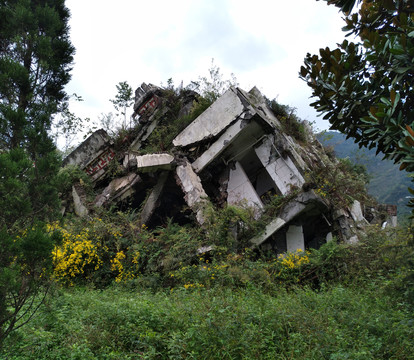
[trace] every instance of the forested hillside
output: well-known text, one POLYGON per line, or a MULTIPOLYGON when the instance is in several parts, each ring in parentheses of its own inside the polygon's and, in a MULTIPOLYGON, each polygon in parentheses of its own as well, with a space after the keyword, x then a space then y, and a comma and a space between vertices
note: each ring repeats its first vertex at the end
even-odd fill
POLYGON ((370 181, 368 185, 368 192, 376 198, 380 203, 397 204, 399 215, 409 214, 410 210, 406 205, 408 201, 409 192, 406 190, 410 185, 411 179, 406 171, 399 171, 399 166, 395 164, 390 160, 383 160, 383 154, 376 155, 376 149, 359 148, 357 144, 350 138, 346 140, 346 136, 338 132, 328 131, 318 135, 319 141, 325 146, 331 146, 337 157, 344 158, 348 157, 352 162, 366 166, 368 172, 370 176, 370 181))

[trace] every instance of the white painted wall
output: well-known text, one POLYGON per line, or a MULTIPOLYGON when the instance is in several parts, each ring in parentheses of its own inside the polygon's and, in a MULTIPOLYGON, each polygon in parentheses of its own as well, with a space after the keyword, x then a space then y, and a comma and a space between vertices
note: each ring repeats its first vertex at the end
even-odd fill
POLYGON ((300 248, 303 252, 305 249, 303 230, 302 226, 292 225, 290 225, 286 234, 287 251, 292 252, 296 252, 300 248))

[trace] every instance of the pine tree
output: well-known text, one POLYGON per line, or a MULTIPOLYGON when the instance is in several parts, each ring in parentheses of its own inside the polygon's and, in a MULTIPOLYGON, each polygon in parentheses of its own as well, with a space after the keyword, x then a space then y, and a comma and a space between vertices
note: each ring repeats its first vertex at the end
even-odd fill
POLYGON ((74 49, 70 41, 68 24, 69 12, 62 0, 0 0, 0 208, 0 349, 6 336, 27 322, 42 302, 47 291, 52 263, 53 235, 47 232, 45 227, 38 222, 51 217, 58 204, 56 181, 60 163, 56 150, 49 132, 53 118, 65 105, 67 97, 64 87, 69 81, 74 49))
MULTIPOLYGON (((59 113, 67 98, 64 87, 70 79, 70 72, 73 59, 74 49, 69 39, 69 30, 68 26, 69 10, 65 7, 64 0, 0 0, 0 150, 3 160, 0 164, 17 167, 22 163, 20 153, 18 162, 14 162, 16 149, 24 150, 24 155, 33 163, 33 169, 27 169, 27 166, 20 168, 20 175, 26 174, 17 178, 28 190, 29 194, 27 200, 32 212, 32 218, 49 212, 50 208, 57 205, 57 194, 54 184, 59 165, 55 147, 49 133, 54 113, 59 113)), ((4 175, 0 180, 4 185, 9 179, 4 175)), ((0 217, 0 226, 13 224, 7 223, 0 217)), ((1 173, 7 173, 6 169, 0 168, 1 173)), ((11 207, 14 200, 9 199, 11 207)))

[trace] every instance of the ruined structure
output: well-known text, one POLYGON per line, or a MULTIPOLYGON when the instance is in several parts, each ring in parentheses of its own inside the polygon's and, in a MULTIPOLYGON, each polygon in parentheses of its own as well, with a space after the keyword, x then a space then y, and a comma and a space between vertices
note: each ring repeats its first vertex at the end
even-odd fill
MULTIPOLYGON (((215 206, 248 206, 254 209, 254 215, 257 219, 261 217, 270 198, 277 197, 283 200, 277 212, 267 224, 264 231, 251 239, 252 246, 272 250, 278 253, 311 247, 318 247, 335 236, 344 241, 353 242, 358 240, 357 229, 362 229, 367 222, 360 204, 356 199, 349 207, 339 206, 317 192, 317 186, 305 178, 316 167, 324 167, 329 159, 321 146, 310 131, 306 131, 307 142, 303 145, 283 131, 283 126, 269 107, 266 100, 256 87, 248 93, 239 88, 230 88, 222 96, 178 133, 172 135, 172 143, 165 144, 158 152, 147 152, 148 142, 159 127, 168 125, 177 119, 188 119, 198 95, 191 91, 183 91, 175 100, 179 102, 172 105, 167 91, 156 86, 143 84, 136 91, 133 117, 137 122, 127 141, 117 148, 102 129, 93 134, 65 159, 65 165, 74 163, 90 175, 98 194, 92 202, 83 201, 75 185, 73 191, 76 214, 85 216, 96 207, 114 204, 140 209, 140 222, 149 226, 159 225, 168 216, 180 223, 193 222, 202 226, 205 221, 204 208, 211 203, 215 206), (117 169, 115 177, 110 170, 110 161, 117 169)), ((396 222, 390 209, 388 223, 396 222)), ((376 216, 372 216, 371 221, 376 221, 376 216)))

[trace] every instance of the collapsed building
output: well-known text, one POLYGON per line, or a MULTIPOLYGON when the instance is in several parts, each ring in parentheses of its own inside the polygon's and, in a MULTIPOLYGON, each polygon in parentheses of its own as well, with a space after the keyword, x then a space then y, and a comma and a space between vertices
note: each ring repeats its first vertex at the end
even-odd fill
MULTIPOLYGON (((250 240, 253 247, 259 247, 281 253, 298 249, 317 248, 335 236, 344 242, 354 242, 358 240, 357 230, 369 222, 364 215, 372 222, 379 221, 374 209, 363 209, 357 200, 347 206, 339 206, 320 194, 314 184, 306 176, 316 167, 324 167, 329 159, 310 129, 305 128, 306 144, 301 143, 284 131, 281 123, 269 107, 267 101, 255 86, 250 92, 232 86, 209 107, 177 133, 167 133, 164 137, 172 136, 171 143, 161 147, 155 152, 148 145, 149 140, 163 123, 171 122, 171 108, 176 107, 176 118, 188 119, 198 95, 192 91, 182 91, 178 98, 178 104, 171 104, 166 90, 153 85, 142 84, 136 91, 133 117, 136 121, 136 125, 120 144, 115 144, 103 129, 96 131, 64 160, 64 165, 77 165, 89 175, 98 194, 93 201, 87 201, 80 185, 76 183, 72 189, 73 206, 67 206, 67 212, 73 210, 78 216, 86 216, 97 207, 112 205, 140 209, 140 223, 150 227, 159 225, 168 217, 181 224, 192 222, 201 226, 205 223, 205 208, 209 204, 220 207, 228 205, 250 207, 257 219, 262 216, 268 199, 276 196, 285 199, 283 205, 267 224, 264 230, 250 240)), ((396 224, 396 214, 393 208, 386 208, 387 218, 381 221, 390 224, 396 224)))

